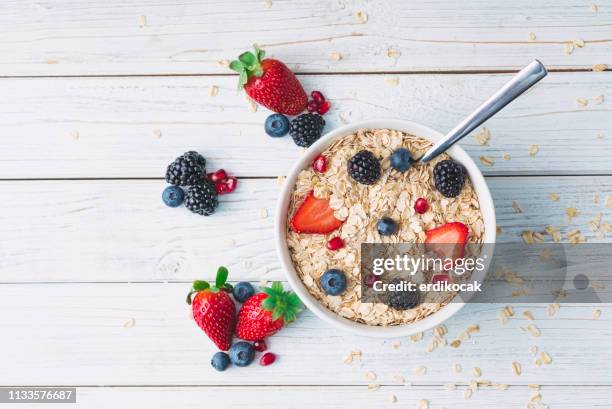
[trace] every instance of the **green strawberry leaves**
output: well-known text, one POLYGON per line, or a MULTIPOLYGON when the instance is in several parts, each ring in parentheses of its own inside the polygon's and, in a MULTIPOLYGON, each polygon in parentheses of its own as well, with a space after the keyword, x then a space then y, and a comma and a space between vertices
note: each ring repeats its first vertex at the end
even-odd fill
POLYGON ((299 312, 303 309, 302 304, 298 296, 291 291, 284 291, 282 284, 279 282, 274 282, 271 287, 265 287, 261 289, 267 296, 261 303, 261 308, 272 313, 272 320, 275 321, 282 318, 285 324, 287 324, 295 320, 299 312))
POLYGON ((229 66, 232 70, 237 72, 241 75, 239 77, 238 90, 242 89, 251 76, 261 77, 263 74, 263 70, 261 66, 261 63, 265 55, 265 51, 260 49, 257 45, 254 45, 255 53, 249 52, 242 53, 237 60, 232 61, 229 66))
POLYGON ((202 280, 197 280, 193 282, 192 287, 187 296, 186 301, 189 306, 192 302, 192 295, 202 291, 208 290, 212 292, 224 291, 231 292, 232 288, 231 284, 226 283, 228 276, 229 272, 227 268, 223 266, 218 268, 214 286, 212 288, 209 282, 202 280))

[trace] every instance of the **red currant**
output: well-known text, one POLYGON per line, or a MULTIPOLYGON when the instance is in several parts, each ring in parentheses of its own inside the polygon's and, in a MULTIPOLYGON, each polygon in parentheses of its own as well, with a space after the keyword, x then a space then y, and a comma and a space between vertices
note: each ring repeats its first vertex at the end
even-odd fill
POLYGON ((271 364, 275 361, 276 357, 275 354, 274 354, 270 352, 266 352, 260 359, 260 365, 265 366, 267 366, 271 364))
POLYGON ((425 213, 429 209, 429 205, 426 199, 424 198, 418 198, 415 203, 414 208, 417 213, 421 214, 425 213))
POLYGON ((449 276, 446 274, 434 274, 432 278, 432 283, 435 284, 441 282, 448 282, 449 280, 449 276))
POLYGON ((264 340, 258 340, 260 341, 255 341, 253 344, 254 349, 259 352, 262 352, 267 350, 267 346, 264 340))
POLYGON ((323 115, 327 113, 331 107, 331 103, 329 101, 325 101, 318 107, 317 112, 318 114, 323 115))
POLYGON ((380 281, 380 278, 377 276, 373 274, 369 273, 364 278, 364 283, 367 287, 371 287, 373 286, 375 282, 380 281))
POLYGON ((308 112, 313 113, 317 111, 319 107, 319 105, 314 101, 310 101, 307 106, 307 108, 308 112))
POLYGON ((325 173, 327 169, 327 158, 322 155, 318 155, 314 160, 312 164, 313 170, 320 173, 325 173))
POLYGON ((316 104, 319 105, 320 105, 325 101, 325 97, 323 95, 320 91, 312 91, 311 94, 311 96, 316 104))
POLYGON ((214 183, 220 182, 226 179, 227 178, 227 174, 225 170, 224 169, 220 169, 215 172, 207 174, 209 175, 209 179, 214 183))
POLYGON ((346 245, 341 237, 336 236, 329 240, 326 245, 326 248, 331 251, 334 251, 344 247, 346 245))

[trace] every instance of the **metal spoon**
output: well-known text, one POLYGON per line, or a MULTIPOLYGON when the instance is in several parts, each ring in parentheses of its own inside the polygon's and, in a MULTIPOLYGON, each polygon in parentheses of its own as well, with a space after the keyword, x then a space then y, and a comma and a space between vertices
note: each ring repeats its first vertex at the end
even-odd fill
POLYGON ((547 71, 544 65, 538 60, 535 60, 518 72, 515 76, 493 95, 447 134, 444 138, 439 141, 418 160, 426 163, 448 149, 457 142, 506 106, 515 99, 546 76, 547 71))

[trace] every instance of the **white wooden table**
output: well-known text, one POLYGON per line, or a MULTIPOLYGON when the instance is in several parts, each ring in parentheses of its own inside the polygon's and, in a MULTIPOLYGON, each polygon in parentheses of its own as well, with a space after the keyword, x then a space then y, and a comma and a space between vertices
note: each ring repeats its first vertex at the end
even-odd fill
POLYGON ((253 113, 235 88, 236 78, 219 61, 232 58, 257 42, 296 71, 307 90, 320 89, 333 100, 327 129, 355 120, 378 117, 413 119, 444 132, 530 60, 540 58, 552 72, 538 89, 524 96, 486 124, 492 135, 487 147, 468 137, 461 145, 474 157, 489 155, 496 165, 483 167, 495 201, 502 241, 516 241, 522 230, 541 230, 547 225, 561 226, 564 233, 577 227, 591 241, 598 241, 586 224, 599 212, 612 222, 612 209, 604 204, 612 192, 612 72, 593 72, 594 64, 612 64, 612 0, 594 0, 332 1, 243 1, 5 0, 0 7, 0 325, 0 385, 77 385, 79 408, 318 407, 415 407, 419 400, 428 399, 432 408, 524 407, 534 393, 529 384, 541 385, 542 401, 554 408, 610 407, 612 398, 612 305, 564 305, 552 318, 544 305, 516 305, 516 315, 503 327, 497 319, 500 305, 470 305, 446 323, 451 337, 476 322, 482 329, 458 350, 448 347, 426 352, 431 332, 421 341, 363 339, 334 330, 308 312, 268 342, 280 361, 265 369, 255 365, 218 374, 208 365, 214 347, 188 317, 184 296, 192 279, 210 277, 220 264, 229 266, 232 280, 284 280, 273 247, 272 217, 261 218, 261 208, 272 215, 278 192, 277 176, 284 175, 301 152, 290 139, 276 140, 263 134, 264 108, 253 113), (239 190, 223 198, 219 212, 209 219, 165 207, 160 200, 165 166, 177 155, 193 148, 208 157, 209 169, 224 168, 240 177, 239 190), (507 391, 483 388, 466 401, 462 396, 474 366, 481 367, 483 379, 510 385, 507 391), (543 335, 535 339, 524 332, 523 310, 531 310, 543 335), (537 368, 528 348, 534 344, 552 356, 553 364, 537 368), (363 366, 342 364, 351 349, 363 352, 363 366), (581 214, 565 226, 565 208, 574 205, 581 214), (521 377, 512 373, 512 361, 523 364, 521 377), (426 376, 414 375, 418 364, 428 367, 426 376), (532 143, 540 147, 535 158, 528 153, 532 143), (461 363, 464 372, 453 374, 452 364, 461 363), (363 376, 367 370, 378 374, 375 382, 363 376), (446 383, 458 384, 456 392, 443 390, 446 383), (394 375, 403 375, 408 385, 398 385, 394 375), (380 390, 368 391, 367 383, 381 384, 380 390), (603 312, 598 320, 591 319, 595 307, 603 312), (355 15, 361 11, 368 17, 364 24, 355 15), (550 201, 551 191, 560 194, 560 201, 550 201), (219 86, 218 96, 210 96, 210 87, 219 86), (515 213, 513 200, 525 210, 515 213))

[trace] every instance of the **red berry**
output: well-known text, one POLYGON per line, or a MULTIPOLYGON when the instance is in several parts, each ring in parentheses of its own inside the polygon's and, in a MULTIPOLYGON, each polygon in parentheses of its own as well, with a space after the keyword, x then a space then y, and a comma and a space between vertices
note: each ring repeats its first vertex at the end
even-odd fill
POLYGON ((344 247, 346 245, 341 237, 336 236, 329 240, 326 245, 327 249, 331 251, 334 251, 344 247))
POLYGON ((441 282, 448 282, 449 280, 449 276, 446 274, 434 274, 432 278, 432 283, 435 284, 441 282))
POLYGON ((218 194, 222 195, 229 192, 228 189, 227 185, 225 181, 220 181, 216 183, 215 182, 215 187, 218 194))
POLYGON ((364 283, 367 287, 371 287, 373 286, 375 282, 380 281, 380 278, 377 276, 373 274, 369 273, 364 278, 364 283))
POLYGON ((325 101, 318 107, 317 112, 318 114, 323 115, 327 113, 331 107, 331 103, 329 101, 325 101))
POLYGON ((209 179, 214 183, 220 182, 226 179, 227 178, 227 174, 224 169, 220 169, 213 173, 209 173, 209 179))
POLYGON ((320 91, 312 91, 311 94, 311 96, 316 104, 319 105, 320 105, 325 101, 325 97, 323 95, 320 91))
POLYGON ((325 173, 327 169, 327 158, 322 155, 318 155, 314 160, 312 164, 313 170, 320 173, 325 173))
POLYGON ((253 344, 254 349, 259 352, 263 352, 263 351, 267 350, 267 346, 264 340, 257 340, 259 341, 255 341, 253 344))
POLYGON ((317 111, 319 107, 319 105, 314 101, 310 101, 307 106, 307 108, 308 112, 313 113, 317 111))
POLYGON ((417 213, 422 214, 426 212, 429 208, 428 201, 424 198, 418 198, 415 203, 414 208, 417 213))
POLYGON ((265 366, 267 366, 271 364, 275 361, 276 357, 275 354, 274 354, 270 352, 266 352, 260 359, 260 365, 265 366))
POLYGON ((237 187, 238 182, 236 178, 234 177, 228 177, 224 182, 227 188, 227 193, 230 193, 234 191, 237 187))

